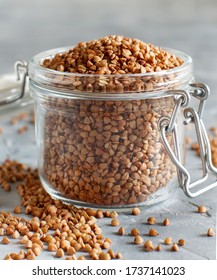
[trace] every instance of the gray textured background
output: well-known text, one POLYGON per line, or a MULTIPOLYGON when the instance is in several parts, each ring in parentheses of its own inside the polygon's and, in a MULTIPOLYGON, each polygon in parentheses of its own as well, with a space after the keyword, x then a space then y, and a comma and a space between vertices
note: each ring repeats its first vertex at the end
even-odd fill
POLYGON ((13 71, 14 62, 19 59, 24 59, 27 61, 36 54, 42 51, 58 47, 73 45, 79 42, 98 38, 112 34, 117 34, 137 38, 160 46, 174 48, 182 51, 192 56, 194 63, 195 79, 209 84, 212 92, 217 92, 217 86, 216 82, 217 72, 217 0, 211 0, 132 0, 42 0, 33 1, 25 0, 0 0, 0 74, 7 73, 13 71))
POLYGON ((80 41, 89 40, 111 34, 119 34, 132 37, 136 37, 145 41, 154 43, 154 44, 178 49, 187 53, 193 57, 195 65, 195 72, 198 77, 208 81, 213 72, 217 72, 217 0, 184 0, 180 1, 174 0, 108 0, 39 0, 35 1, 23 0, 0 0, 0 73, 10 72, 13 65, 14 61, 20 58, 28 60, 35 54, 48 49, 65 46, 72 45, 80 41))
MULTIPOLYGON (((204 117, 206 126, 217 125, 217 6, 217 0, 184 0, 180 1, 170 0, 155 0, 149 1, 135 0, 131 1, 125 0, 88 0, 39 0, 35 1, 23 0, 0 0, 0 74, 12 72, 14 63, 18 58, 28 60, 37 53, 52 48, 73 45, 80 41, 84 41, 112 34, 118 34, 137 38, 158 45, 178 49, 192 56, 194 63, 195 80, 207 83, 211 89, 211 95, 208 101, 204 117)), ((159 223, 156 227, 163 232, 156 242, 169 235, 176 239, 184 237, 187 241, 187 246, 175 254, 164 248, 162 253, 155 252, 147 254, 132 245, 132 239, 129 235, 122 238, 117 238, 114 227, 109 226, 109 221, 103 219, 99 222, 102 226, 104 234, 113 240, 113 249, 122 251, 126 259, 216 259, 215 238, 206 238, 207 227, 215 227, 216 221, 216 213, 217 189, 193 200, 187 198, 179 188, 176 195, 167 203, 149 210, 144 210, 139 217, 133 217, 127 213, 119 216, 128 233, 132 227, 137 226, 146 239, 148 227, 145 223, 147 217, 153 215, 160 221, 167 215, 171 220, 173 225, 169 228, 162 228, 159 223), (195 206, 191 203, 198 204, 205 204, 211 216, 202 215, 195 213, 195 206)), ((0 126, 4 128, 5 133, 0 138, 0 155, 1 161, 8 156, 29 163, 36 163, 36 154, 33 128, 29 129, 28 134, 18 137, 15 128, 11 129, 8 115, 0 118, 0 126), (25 140, 25 149, 22 148, 25 140)), ((0 190, 0 209, 11 210, 15 202, 19 204, 19 199, 15 193, 6 194, 0 190)), ((190 167, 194 166, 194 174, 199 175, 201 170, 197 169, 198 158, 192 153, 189 159, 190 167)), ((2 259, 6 251, 11 252, 12 246, 0 248, 0 259, 2 259)), ((49 255, 45 253, 40 258, 49 259, 49 255)))

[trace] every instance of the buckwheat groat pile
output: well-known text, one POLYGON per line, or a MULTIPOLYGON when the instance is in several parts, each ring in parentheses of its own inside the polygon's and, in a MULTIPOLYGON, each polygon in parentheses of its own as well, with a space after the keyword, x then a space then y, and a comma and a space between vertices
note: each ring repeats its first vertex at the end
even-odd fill
POLYGON ((14 208, 13 212, 0 211, 0 246, 9 244, 16 240, 17 249, 20 252, 13 252, 5 256, 4 260, 24 260, 22 259, 32 260, 41 254, 43 250, 49 251, 51 253, 50 257, 64 258, 70 260, 80 259, 79 260, 85 259, 84 255, 78 256, 77 253, 81 252, 86 253, 94 260, 103 259, 108 260, 112 258, 121 258, 121 252, 114 253, 110 246, 112 241, 103 235, 102 230, 97 224, 97 218, 110 217, 114 217, 118 213, 107 211, 95 210, 88 208, 77 208, 72 205, 65 205, 57 200, 53 200, 45 191, 42 186, 39 178, 37 169, 28 168, 23 164, 16 161, 6 160, 0 167, 0 186, 6 191, 13 191, 14 183, 17 183, 17 191, 21 198, 21 202, 23 210, 19 204, 14 208), (20 215, 25 213, 31 216, 25 218, 20 215))
POLYGON ((163 70, 167 70, 181 65, 184 62, 179 58, 160 48, 136 39, 132 39, 121 36, 110 36, 87 42, 82 42, 67 52, 62 54, 58 54, 53 58, 44 60, 43 65, 48 68, 59 71, 87 74, 124 74, 129 73, 134 74, 138 73, 155 72, 163 70))
MULTIPOLYGON (((159 188, 167 186, 175 174, 175 169, 160 141, 160 134, 157 126, 159 119, 163 116, 170 116, 174 106, 173 97, 166 97, 142 99, 136 96, 139 92, 159 91, 176 86, 173 82, 174 75, 167 75, 159 77, 155 72, 172 69, 183 64, 182 60, 162 49, 135 39, 124 38, 123 36, 109 36, 96 40, 80 43, 72 49, 65 53, 57 54, 52 58, 48 58, 43 61, 43 66, 64 73, 53 72, 58 78, 55 85, 60 91, 64 88, 71 91, 72 95, 77 92, 83 93, 84 99, 73 99, 59 98, 54 96, 47 101, 47 109, 44 119, 43 137, 44 137, 43 161, 41 169, 44 180, 53 188, 66 197, 78 201, 86 202, 96 205, 117 206, 141 203, 147 200, 150 195, 156 192, 159 188), (114 94, 114 98, 98 100, 90 97, 92 93, 114 94), (120 94, 134 93, 135 99, 122 100, 120 94), (118 93, 120 99, 115 99, 118 93), (70 77, 67 72, 73 73, 70 77)), ((168 135, 168 141, 172 144, 172 137, 168 135)))

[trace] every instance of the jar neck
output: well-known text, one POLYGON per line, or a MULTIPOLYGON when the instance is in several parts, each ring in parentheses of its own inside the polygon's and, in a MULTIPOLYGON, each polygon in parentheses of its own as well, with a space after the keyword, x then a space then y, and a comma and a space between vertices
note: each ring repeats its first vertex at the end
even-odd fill
POLYGON ((158 72, 154 72, 141 74, 96 75, 75 73, 62 72, 51 70, 42 66, 42 62, 45 58, 49 58, 53 56, 57 53, 60 53, 66 51, 66 49, 58 49, 49 51, 37 55, 32 58, 29 64, 28 72, 30 77, 30 82, 35 87, 43 89, 50 92, 50 94, 58 96, 66 96, 70 95, 76 98, 77 96, 85 98, 102 98, 99 96, 103 95, 103 98, 120 98, 121 94, 123 99, 135 99, 139 94, 139 98, 148 98, 164 96, 168 90, 175 89, 183 89, 193 80, 193 66, 191 57, 185 54, 175 50, 168 50, 175 55, 180 57, 184 62, 181 66, 168 70, 163 70, 158 72))

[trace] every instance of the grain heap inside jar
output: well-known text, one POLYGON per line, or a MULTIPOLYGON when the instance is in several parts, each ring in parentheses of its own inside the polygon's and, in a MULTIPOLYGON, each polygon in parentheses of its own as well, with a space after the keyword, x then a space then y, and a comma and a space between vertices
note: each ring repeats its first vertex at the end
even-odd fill
MULTIPOLYGON (((105 206, 124 206, 132 204, 141 204, 148 200, 150 196, 161 188, 166 187, 173 178, 176 171, 160 140, 160 133, 158 129, 158 121, 163 116, 170 116, 174 108, 174 98, 170 96, 144 99, 132 98, 133 94, 160 91, 178 86, 173 74, 168 74, 163 78, 153 74, 165 70, 169 70, 182 65, 183 61, 178 57, 160 48, 136 39, 132 39, 121 36, 108 36, 97 40, 80 43, 66 52, 44 59, 42 63, 43 67, 52 69, 56 76, 55 87, 60 89, 64 87, 70 93, 83 93, 83 98, 65 98, 53 97, 46 100, 44 105, 47 109, 44 115, 44 128, 43 135, 44 139, 42 171, 43 180, 55 190, 65 197, 76 201, 85 202, 90 205, 105 206), (127 99, 115 98, 120 94, 125 95, 130 94, 131 98, 127 99), (102 98, 90 98, 93 93, 99 93, 102 98), (103 99, 101 94, 110 95, 108 99, 103 99), (67 75, 72 72, 72 76, 67 75)), ((168 135, 168 140, 172 146, 172 136, 168 135)))

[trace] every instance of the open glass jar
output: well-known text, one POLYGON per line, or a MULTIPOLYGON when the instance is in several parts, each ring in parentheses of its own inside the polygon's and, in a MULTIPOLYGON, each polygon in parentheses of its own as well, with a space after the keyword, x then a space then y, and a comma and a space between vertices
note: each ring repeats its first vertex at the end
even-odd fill
MULTIPOLYGON (((69 48, 63 48, 44 52, 33 57, 28 65, 28 73, 30 80, 30 92, 35 104, 36 130, 36 137, 38 148, 38 165, 40 177, 45 189, 53 198, 86 207, 109 208, 128 208, 134 206, 149 206, 165 200, 178 187, 178 181, 188 196, 198 195, 190 192, 190 176, 184 166, 185 150, 185 129, 183 123, 183 112, 182 108, 187 106, 192 95, 199 99, 200 103, 198 112, 189 110, 185 111, 186 123, 194 121, 200 133, 198 140, 202 149, 202 161, 205 172, 208 166, 216 173, 208 155, 210 151, 201 117, 208 89, 203 84, 191 84, 193 80, 192 59, 187 55, 175 50, 168 50, 173 54, 180 57, 184 62, 181 66, 168 70, 144 74, 104 75, 97 75, 59 72, 41 66, 44 59, 53 57, 56 53, 62 53, 69 48)), ((200 183, 207 175, 207 173, 202 179, 192 185, 200 183)), ((200 193, 207 190, 203 189, 200 193)))

